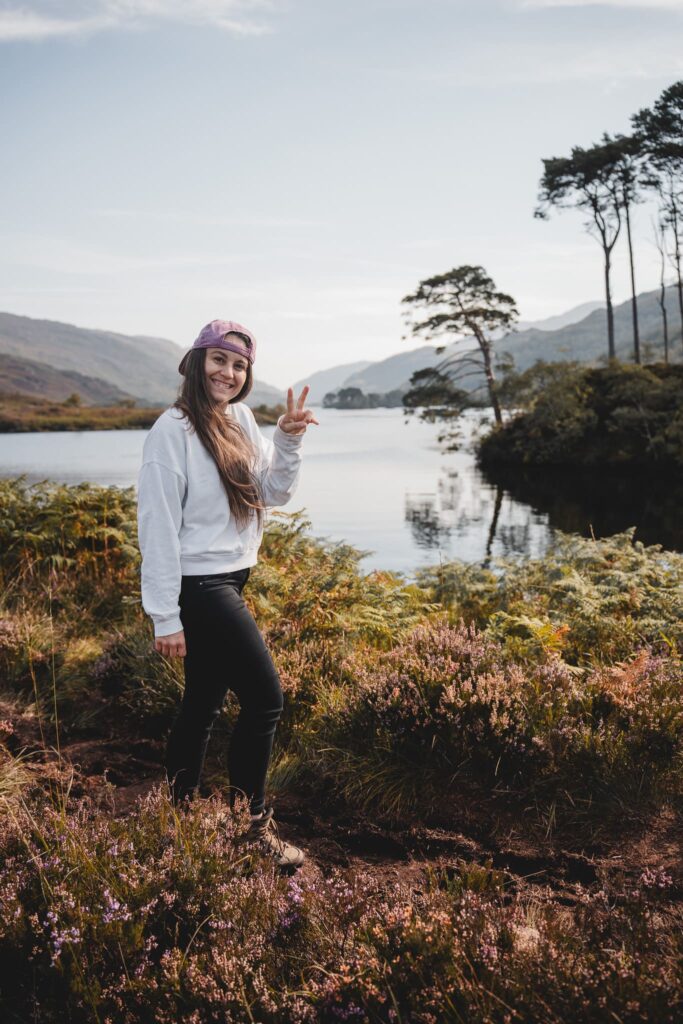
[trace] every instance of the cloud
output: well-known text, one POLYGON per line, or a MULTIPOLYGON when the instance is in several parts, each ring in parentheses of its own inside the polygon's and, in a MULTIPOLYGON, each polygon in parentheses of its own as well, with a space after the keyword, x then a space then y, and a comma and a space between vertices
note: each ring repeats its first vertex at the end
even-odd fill
POLYGON ((628 80, 653 81, 683 77, 683 58, 679 38, 670 33, 653 35, 646 46, 642 32, 636 37, 621 36, 618 45, 611 46, 599 40, 587 40, 578 47, 573 38, 557 39, 550 48, 545 38, 531 35, 512 48, 496 40, 489 42, 487 61, 482 63, 477 52, 465 53, 459 61, 440 67, 436 62, 430 67, 385 66, 372 68, 374 73, 385 77, 431 83, 456 83, 462 87, 482 87, 491 89, 509 86, 545 85, 565 82, 598 83, 602 89, 612 91, 628 80))
POLYGON ((577 7, 605 7, 603 6, 637 9, 670 10, 681 11, 681 0, 521 0, 518 5, 524 8, 554 8, 577 7))
POLYGON ((0 0, 0 42, 37 41, 56 37, 81 36, 118 28, 144 29, 162 21, 211 26, 237 35, 261 35, 273 31, 270 23, 261 17, 274 10, 277 0, 87 0, 35 0, 19 5, 11 0, 0 0))

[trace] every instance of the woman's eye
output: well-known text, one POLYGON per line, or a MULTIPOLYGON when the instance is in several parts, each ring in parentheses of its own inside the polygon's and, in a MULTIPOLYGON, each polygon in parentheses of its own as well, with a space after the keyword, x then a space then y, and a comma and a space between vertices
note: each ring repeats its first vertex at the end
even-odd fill
MULTIPOLYGON (((226 361, 219 357, 214 360, 217 366, 222 366, 226 365, 226 361)), ((235 370, 242 371, 246 369, 246 364, 235 364, 235 370)))

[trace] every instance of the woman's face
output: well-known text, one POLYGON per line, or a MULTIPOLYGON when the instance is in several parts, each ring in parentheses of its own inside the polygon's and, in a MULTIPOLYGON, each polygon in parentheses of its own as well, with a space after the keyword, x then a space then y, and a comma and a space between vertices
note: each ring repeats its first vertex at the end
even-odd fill
MULTIPOLYGON (((226 403, 239 394, 246 380, 247 374, 247 359, 238 353, 218 347, 208 347, 206 351, 204 368, 207 390, 211 398, 217 403, 226 403)), ((234 341, 241 342, 236 337, 234 341)), ((227 339, 232 340, 228 334, 227 339)))

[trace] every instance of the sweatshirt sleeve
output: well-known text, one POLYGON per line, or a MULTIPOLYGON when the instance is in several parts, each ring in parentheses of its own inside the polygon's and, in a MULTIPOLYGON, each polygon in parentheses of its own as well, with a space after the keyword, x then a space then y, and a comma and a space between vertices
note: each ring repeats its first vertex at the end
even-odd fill
POLYGON ((272 439, 265 437, 254 420, 260 452, 259 476, 265 507, 284 506, 294 494, 298 481, 302 459, 302 450, 303 435, 292 435, 281 429, 279 417, 272 439))
POLYGON ((138 539, 142 556, 141 579, 141 596, 144 610, 153 620, 155 637, 168 635, 183 630, 178 600, 181 588, 180 533, 183 501, 186 491, 186 482, 183 476, 157 461, 143 461, 138 478, 138 539))

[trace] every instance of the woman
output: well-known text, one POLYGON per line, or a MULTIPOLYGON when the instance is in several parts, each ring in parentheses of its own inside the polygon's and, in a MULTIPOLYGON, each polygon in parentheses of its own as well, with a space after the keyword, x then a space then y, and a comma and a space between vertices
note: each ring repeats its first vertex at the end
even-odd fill
POLYGON ((259 629, 241 596, 262 541, 264 509, 288 503, 295 490, 300 469, 302 439, 309 423, 319 423, 304 405, 309 388, 305 385, 295 405, 292 387, 288 388, 287 411, 279 418, 271 441, 263 435, 244 400, 251 390, 257 339, 237 322, 215 320, 205 326, 178 366, 184 380, 178 399, 158 417, 145 440, 138 482, 138 534, 142 558, 141 581, 142 605, 154 623, 154 649, 162 655, 184 657, 185 686, 182 703, 168 740, 165 767, 174 803, 193 797, 199 782, 211 730, 229 688, 238 696, 240 710, 228 751, 231 809, 238 793, 249 801, 252 821, 247 839, 261 842, 282 869, 297 869, 305 859, 302 851, 278 838, 272 807, 265 804, 265 781, 276 728, 284 704, 279 677, 259 629))

